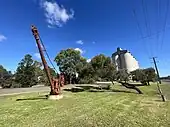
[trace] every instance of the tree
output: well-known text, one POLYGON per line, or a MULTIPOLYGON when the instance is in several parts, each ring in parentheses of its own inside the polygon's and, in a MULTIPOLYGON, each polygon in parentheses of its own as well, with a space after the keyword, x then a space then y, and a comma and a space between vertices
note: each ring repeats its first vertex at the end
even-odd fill
POLYGON ((134 70, 132 73, 131 71, 132 79, 138 81, 139 81, 144 84, 149 85, 150 85, 151 80, 152 81, 155 81, 156 79, 156 74, 154 68, 147 68, 145 69, 140 69, 134 70))
POLYGON ((112 73, 110 72, 115 70, 114 64, 112 64, 111 59, 111 58, 104 55, 104 54, 100 54, 96 56, 92 58, 92 59, 90 63, 92 66, 94 70, 94 76, 98 78, 94 80, 104 81, 108 81, 109 80, 108 77, 108 73, 112 73))
MULTIPOLYGON (((40 83, 44 83, 45 85, 49 86, 50 84, 47 77, 44 69, 42 71, 43 75, 41 77, 40 75, 39 81, 40 83)), ((51 77, 55 77, 58 76, 58 75, 53 68, 49 67, 48 66, 50 73, 51 77)))
POLYGON ((91 62, 90 62, 95 70, 102 68, 103 68, 109 64, 107 63, 111 63, 111 61, 110 57, 108 57, 103 54, 100 54, 92 58, 91 62))
POLYGON ((148 84, 149 86, 151 81, 152 82, 156 80, 156 76, 155 69, 153 68, 147 68, 143 70, 146 77, 146 80, 148 84))
POLYGON ((77 73, 80 71, 80 68, 83 65, 79 65, 82 63, 82 60, 84 63, 84 60, 81 55, 80 52, 80 51, 75 50, 71 48, 65 50, 61 50, 59 54, 57 54, 57 57, 56 55, 55 60, 57 64, 59 67, 60 72, 64 73, 67 77, 69 77, 70 82, 69 80, 70 84, 71 83, 73 78, 76 74, 77 73), (81 66, 79 67, 77 66, 81 66))
POLYGON ((11 72, 12 71, 7 71, 1 64, 0 67, 0 86, 2 86, 2 88, 10 88, 11 87, 13 82, 12 77, 13 76, 11 72))
POLYGON ((78 78, 78 82, 81 84, 87 84, 94 83, 95 82, 94 71, 94 70, 91 64, 89 63, 88 63, 84 66, 83 66, 79 74, 78 78))
POLYGON ((31 55, 27 54, 26 56, 25 54, 24 60, 23 58, 19 64, 18 63, 18 68, 17 68, 15 76, 15 80, 16 82, 21 84, 21 87, 30 87, 37 84, 37 79, 35 78, 37 78, 35 73, 35 69, 34 60, 33 60, 31 55))
POLYGON ((117 80, 117 72, 114 64, 112 63, 111 63, 107 65, 105 69, 106 73, 107 80, 112 82, 113 86, 114 85, 114 81, 117 80))
POLYGON ((146 76, 144 71, 142 70, 144 69, 138 69, 131 72, 132 78, 132 80, 136 81, 140 81, 141 83, 146 84, 146 76))
POLYGON ((142 94, 142 91, 133 84, 131 84, 127 82, 129 79, 130 74, 126 71, 128 70, 123 69, 118 71, 117 71, 116 75, 116 79, 120 82, 119 83, 123 84, 121 85, 129 89, 134 89, 135 90, 140 94, 142 94))
POLYGON ((49 67, 49 70, 52 77, 56 77, 58 75, 55 71, 54 68, 49 67))
POLYGON ((125 82, 129 81, 129 75, 127 71, 128 70, 123 69, 118 71, 117 71, 116 75, 118 76, 116 76, 117 80, 121 81, 125 81, 125 82))
POLYGON ((115 77, 115 67, 111 60, 111 58, 106 56, 102 54, 100 54, 96 56, 92 58, 92 59, 88 64, 86 61, 81 69, 79 76, 79 79, 80 83, 94 83, 96 80, 101 81, 111 81, 109 80, 113 81, 115 77))
POLYGON ((35 60, 33 64, 34 69, 35 73, 35 77, 37 77, 35 79, 37 83, 43 83, 43 79, 45 78, 44 75, 44 73, 42 69, 42 63, 35 60))
POLYGON ((87 60, 85 58, 81 57, 80 58, 80 62, 76 64, 76 71, 79 75, 85 65, 87 65, 87 60))
POLYGON ((1 64, 0 67, 0 78, 3 78, 7 73, 8 75, 8 72, 1 64))
MULTIPOLYGON (((44 69, 43 68, 42 63, 35 60, 33 64, 35 71, 36 82, 38 83, 42 83, 46 85, 50 85, 48 80, 44 69)), ((52 77, 56 77, 57 75, 57 74, 54 69, 48 66, 50 73, 52 77)))

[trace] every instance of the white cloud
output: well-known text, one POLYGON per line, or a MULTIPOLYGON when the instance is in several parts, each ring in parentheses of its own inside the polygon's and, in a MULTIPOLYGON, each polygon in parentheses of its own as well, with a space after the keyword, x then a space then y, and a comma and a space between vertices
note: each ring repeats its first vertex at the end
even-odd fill
POLYGON ((95 44, 97 42, 94 41, 91 43, 95 44))
POLYGON ((74 14, 74 12, 71 8, 69 12, 65 9, 63 5, 60 6, 57 2, 42 1, 41 4, 42 8, 44 9, 45 13, 46 20, 48 24, 48 27, 53 28, 54 26, 58 26, 60 27, 69 20, 73 18, 74 14))
POLYGON ((41 57, 39 53, 35 53, 34 55, 36 58, 41 59, 41 57))
POLYGON ((78 48, 75 48, 76 51, 80 51, 81 55, 82 54, 84 53, 82 49, 78 48))
POLYGON ((0 42, 1 42, 7 39, 5 36, 0 34, 0 42))
POLYGON ((76 41, 77 44, 83 45, 85 43, 81 40, 76 41))
POLYGON ((92 59, 87 59, 88 64, 91 60, 92 59))
POLYGON ((51 25, 47 25, 48 28, 55 28, 55 27, 51 25))

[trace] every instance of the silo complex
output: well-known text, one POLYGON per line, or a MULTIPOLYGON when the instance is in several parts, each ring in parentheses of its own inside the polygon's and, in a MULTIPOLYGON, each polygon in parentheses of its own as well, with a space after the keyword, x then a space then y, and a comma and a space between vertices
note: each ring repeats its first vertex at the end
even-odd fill
POLYGON ((133 71, 137 69, 139 69, 139 65, 138 62, 132 55, 128 50, 122 50, 121 48, 117 48, 117 51, 116 52, 112 54, 112 60, 115 65, 116 65, 116 69, 118 70, 123 69, 125 69, 129 72, 133 71))

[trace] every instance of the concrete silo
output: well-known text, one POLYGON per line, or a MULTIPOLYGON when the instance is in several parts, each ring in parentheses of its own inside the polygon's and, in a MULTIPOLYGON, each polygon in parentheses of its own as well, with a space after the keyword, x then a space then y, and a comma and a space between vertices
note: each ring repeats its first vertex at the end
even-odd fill
POLYGON ((130 52, 126 50, 122 50, 121 48, 117 48, 117 51, 116 52, 112 54, 112 58, 113 62, 116 66, 117 71, 118 70, 122 69, 126 69, 129 73, 130 72, 134 70, 139 69, 139 65, 137 60, 134 58, 130 52))

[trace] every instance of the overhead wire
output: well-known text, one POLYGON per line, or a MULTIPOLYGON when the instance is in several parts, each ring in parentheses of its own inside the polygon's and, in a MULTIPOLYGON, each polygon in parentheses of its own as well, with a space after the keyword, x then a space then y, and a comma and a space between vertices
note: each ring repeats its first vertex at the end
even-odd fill
MULTIPOLYGON (((157 34, 159 31, 159 27, 160 21, 159 23, 160 18, 159 20, 160 16, 160 0, 157 0, 157 11, 156 24, 156 28, 157 34)), ((158 33, 156 36, 156 50, 158 50, 159 45, 158 41, 159 43, 159 35, 158 33)), ((157 54, 156 53, 156 55, 157 55, 157 54)))
MULTIPOLYGON (((156 46, 154 42, 155 40, 154 40, 154 36, 151 36, 152 35, 152 29, 151 29, 150 18, 149 17, 151 17, 149 16, 148 7, 146 1, 145 1, 145 6, 146 6, 146 16, 147 16, 147 20, 148 20, 149 36, 151 37, 149 38, 150 40, 149 41, 151 43, 152 42, 152 44, 149 44, 150 47, 151 47, 151 51, 154 56, 157 53, 156 50, 154 50, 156 46), (151 40, 153 40, 151 41, 151 40), (152 41, 153 41, 153 42, 152 41)), ((155 32, 158 33, 158 32, 155 32)), ((157 34, 158 35, 158 34, 157 34)))
POLYGON ((146 50, 146 54, 149 58, 150 57, 149 52, 146 45, 145 40, 147 37, 148 39, 148 36, 144 37, 142 30, 142 28, 140 26, 137 16, 135 9, 133 9, 133 13, 137 26, 139 32, 142 40, 144 44, 146 50))
MULTIPOLYGON (((149 37, 148 37, 149 40, 148 41, 150 42, 150 39, 151 39, 151 28, 150 28, 150 21, 149 21, 149 18, 148 18, 149 16, 148 15, 147 5, 146 2, 144 0, 142 0, 142 9, 143 9, 144 19, 145 21, 146 32, 149 37)), ((151 56, 153 56, 153 47, 151 43, 148 48, 149 48, 150 54, 151 54, 151 56), (150 48, 149 48, 150 47, 150 48)))
POLYGON ((142 31, 142 30, 139 23, 136 13, 135 9, 133 9, 133 13, 137 24, 137 26, 142 38, 144 37, 142 31))
POLYGON ((144 16, 145 24, 147 33, 149 36, 149 32, 147 20, 146 8, 145 7, 144 0, 142 0, 142 5, 144 16))
POLYGON ((151 32, 150 20, 148 11, 146 2, 144 2, 144 0, 143 1, 145 6, 146 17, 146 21, 148 21, 148 29, 149 35, 150 37, 152 30, 151 32))
POLYGON ((143 0, 142 1, 143 12, 145 20, 145 24, 147 32, 148 37, 149 36, 146 45, 147 43, 148 49, 149 51, 151 56, 153 56, 155 54, 154 51, 154 47, 155 45, 153 43, 154 41, 151 35, 151 31, 152 33, 151 29, 150 20, 148 11, 147 6, 147 2, 143 0))
POLYGON ((165 18, 163 26, 163 33, 161 41, 160 50, 161 53, 162 49, 164 41, 165 31, 166 33, 167 20, 168 16, 169 8, 170 1, 168 0, 167 1, 167 2, 166 6, 167 4, 166 9, 165 18))

